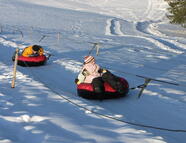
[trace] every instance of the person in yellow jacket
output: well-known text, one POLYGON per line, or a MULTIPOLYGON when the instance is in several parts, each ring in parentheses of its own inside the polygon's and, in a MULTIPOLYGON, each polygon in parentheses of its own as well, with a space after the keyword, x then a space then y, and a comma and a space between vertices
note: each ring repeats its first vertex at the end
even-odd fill
POLYGON ((34 46, 29 46, 24 49, 22 53, 22 56, 27 57, 33 57, 40 56, 44 54, 44 51, 42 47, 38 45, 32 45, 34 46))

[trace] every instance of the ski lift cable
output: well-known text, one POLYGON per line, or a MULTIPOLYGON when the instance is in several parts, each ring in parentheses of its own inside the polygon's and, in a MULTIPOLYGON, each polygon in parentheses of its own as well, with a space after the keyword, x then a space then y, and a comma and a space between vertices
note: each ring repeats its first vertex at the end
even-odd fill
POLYGON ((55 93, 63 99, 79 108, 84 109, 86 111, 88 111, 94 114, 100 116, 98 117, 110 119, 124 123, 140 127, 153 129, 165 131, 174 132, 180 132, 184 133, 182 132, 186 133, 186 130, 182 129, 171 129, 167 128, 157 127, 154 126, 141 124, 128 121, 127 121, 117 118, 107 115, 103 114, 87 108, 74 102, 68 98, 59 93, 52 89, 44 83, 43 84, 53 92, 55 93))
POLYGON ((86 110, 84 111, 88 111, 94 114, 100 116, 98 117, 110 119, 124 123, 131 125, 137 126, 140 127, 153 129, 172 132, 177 132, 186 133, 186 130, 182 129, 172 129, 159 127, 148 125, 141 124, 128 121, 127 121, 117 118, 107 115, 103 114, 87 108, 74 102, 68 98, 57 92, 53 90, 49 87, 47 86, 49 89, 65 100, 70 103, 80 108, 86 110))
MULTIPOLYGON (((136 123, 128 121, 127 121, 117 118, 107 115, 103 114, 87 108, 83 106, 76 103, 70 99, 66 97, 60 93, 55 90, 54 90, 47 84, 40 80, 40 78, 34 74, 32 70, 30 70, 31 74, 40 82, 47 88, 51 90, 54 93, 59 96, 63 99, 67 101, 67 102, 72 104, 73 105, 74 105, 79 108, 84 109, 82 110, 88 111, 102 118, 102 119, 105 118, 114 120, 120 122, 125 123, 131 125, 133 125, 139 127, 148 128, 158 130, 166 131, 171 132, 175 132, 186 133, 186 129, 174 129, 159 127, 148 125, 136 123)), ((68 92, 67 94, 69 94, 68 92)))
POLYGON ((51 87, 47 85, 39 80, 40 82, 44 84, 44 86, 51 90, 51 91, 59 96, 68 102, 80 108, 95 114, 95 115, 99 115, 98 116, 110 119, 124 123, 140 127, 155 129, 160 130, 174 132, 186 132, 186 130, 176 129, 171 129, 158 127, 147 125, 135 123, 127 121, 110 116, 94 111, 89 109, 74 102, 68 98, 64 96, 58 92, 50 88, 51 87))

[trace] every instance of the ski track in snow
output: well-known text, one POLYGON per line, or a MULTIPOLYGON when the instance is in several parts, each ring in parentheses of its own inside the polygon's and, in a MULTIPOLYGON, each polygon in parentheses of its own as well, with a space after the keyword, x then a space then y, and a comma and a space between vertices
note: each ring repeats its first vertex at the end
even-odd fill
POLYGON ((105 30, 106 28, 105 35, 116 36, 124 36, 124 34, 121 30, 121 26, 119 20, 115 19, 108 19, 106 23, 107 23, 106 27, 105 30))
POLYGON ((181 51, 186 49, 186 46, 184 44, 178 43, 176 40, 170 39, 169 40, 167 36, 162 34, 155 28, 157 24, 153 23, 150 23, 150 24, 146 22, 138 22, 136 25, 136 27, 137 31, 138 31, 144 34, 144 38, 146 38, 150 40, 152 40, 153 43, 157 43, 157 45, 159 45, 161 49, 180 54, 184 53, 184 51, 181 51), (179 49, 181 50, 178 50, 179 49))
POLYGON ((164 40, 160 41, 159 39, 147 37, 142 37, 145 39, 146 39, 151 42, 164 51, 165 51, 177 54, 182 54, 185 52, 181 50, 177 50, 177 46, 176 45, 176 49, 174 45, 166 41, 162 41, 164 40), (170 46, 171 44, 171 48, 170 46))
MULTIPOLYGON (((159 36, 154 35, 155 31, 155 29, 151 35, 150 35, 143 30, 139 24, 140 23, 137 23, 136 28, 138 31, 145 34, 144 36, 134 36, 137 37, 142 38, 147 40, 154 44, 158 47, 164 51, 166 51, 178 54, 182 54, 185 52, 180 49, 186 49, 185 45, 175 42, 177 41, 170 40, 166 40, 162 38, 157 37, 159 36), (181 50, 178 50, 179 49, 181 50)), ((105 35, 112 36, 127 36, 127 34, 125 35, 121 30, 121 26, 122 26, 119 21, 120 20, 114 19, 108 19, 106 23, 105 34, 105 35)), ((150 29, 148 24, 148 27, 145 27, 150 29)), ((146 24, 141 24, 144 25, 146 24)), ((157 31, 156 32, 157 34, 157 31)))
POLYGON ((166 3, 162 4, 162 1, 164 0, 154 0, 156 1, 152 0, 148 0, 148 5, 146 11, 144 13, 142 19, 141 17, 141 21, 144 21, 144 17, 145 18, 149 20, 153 18, 151 17, 155 17, 153 20, 155 21, 161 19, 162 19, 163 15, 164 16, 163 12, 164 14, 163 8, 164 10, 166 6, 167 8, 166 3), (153 11, 157 8, 159 8, 159 11, 153 11))

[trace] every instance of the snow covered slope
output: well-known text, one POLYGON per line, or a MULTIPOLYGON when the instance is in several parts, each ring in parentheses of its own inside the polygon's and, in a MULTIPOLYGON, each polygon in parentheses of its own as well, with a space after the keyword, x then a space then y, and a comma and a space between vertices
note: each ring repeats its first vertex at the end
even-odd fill
POLYGON ((168 143, 184 143, 186 139, 186 89, 186 63, 185 61, 186 41, 184 37, 179 37, 168 35, 164 31, 168 25, 173 29, 176 27, 168 24, 165 16, 167 4, 162 0, 143 0, 143 2, 134 0, 33 0, 0 0, 0 143, 99 143, 168 143), (83 57, 88 54, 94 42, 100 42, 100 52, 97 57, 94 50, 92 54, 100 65, 110 70, 117 75, 125 77, 129 82, 131 87, 143 84, 144 80, 141 76, 161 80, 160 82, 152 80, 139 100, 137 97, 139 90, 131 90, 128 97, 120 99, 103 101, 91 101, 83 99, 77 96, 74 81, 81 67, 83 61, 83 57), (10 86, 12 78, 13 65, 11 57, 16 48, 23 49, 24 47, 33 44, 40 44, 47 52, 52 53, 52 56, 46 65, 41 67, 18 67, 16 83, 16 88, 12 89, 10 86))

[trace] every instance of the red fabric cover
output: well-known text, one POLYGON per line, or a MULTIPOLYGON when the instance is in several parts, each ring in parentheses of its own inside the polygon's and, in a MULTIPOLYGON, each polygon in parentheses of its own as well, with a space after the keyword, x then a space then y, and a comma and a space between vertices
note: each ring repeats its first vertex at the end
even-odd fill
POLYGON ((77 84, 77 89, 80 89, 89 91, 93 91, 93 87, 92 84, 88 83, 82 83, 78 85, 77 84))
MULTIPOLYGON (((93 89, 93 85, 89 83, 82 83, 78 85, 77 84, 77 89, 90 91, 93 92, 94 90, 93 89)), ((105 92, 116 92, 116 90, 112 88, 109 84, 105 82, 104 84, 105 90, 105 92)), ((123 83, 123 85, 125 88, 129 88, 128 82, 123 78, 120 78, 120 79, 123 83)))
POLYGON ((18 56, 18 60, 20 61, 31 62, 41 62, 46 60, 46 56, 42 55, 43 56, 31 57, 18 56))

